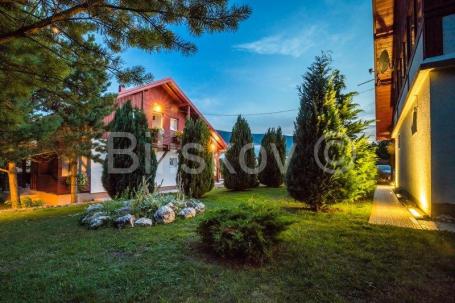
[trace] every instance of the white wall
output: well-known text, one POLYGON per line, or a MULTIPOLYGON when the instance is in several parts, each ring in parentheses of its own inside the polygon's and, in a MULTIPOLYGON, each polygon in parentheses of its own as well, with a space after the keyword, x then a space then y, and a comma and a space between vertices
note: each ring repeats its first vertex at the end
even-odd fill
POLYGON ((102 193, 106 192, 102 184, 102 177, 103 165, 92 160, 91 161, 91 180, 90 178, 91 183, 90 192, 93 193, 102 193))
POLYGON ((178 155, 177 151, 169 151, 163 158, 164 152, 159 150, 156 154, 157 162, 162 158, 162 159, 157 168, 156 176, 155 179, 155 183, 160 186, 160 185, 164 187, 171 186, 176 186, 176 182, 177 172, 178 167, 170 165, 171 158, 178 159, 178 155))
POLYGON ((412 106, 408 106, 407 112, 403 112, 404 116, 403 122, 399 125, 398 132, 394 138, 396 143, 396 178, 397 186, 411 194, 422 210, 429 214, 431 211, 431 150, 430 117, 430 80, 427 76, 420 85, 414 88, 407 100, 412 106), (416 116, 413 115, 416 109, 416 116))

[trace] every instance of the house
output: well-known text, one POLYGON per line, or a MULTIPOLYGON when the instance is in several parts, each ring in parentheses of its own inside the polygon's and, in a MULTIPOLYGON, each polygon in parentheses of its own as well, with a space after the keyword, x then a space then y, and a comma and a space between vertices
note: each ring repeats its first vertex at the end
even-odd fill
POLYGON ((395 148, 395 186, 408 193, 424 212, 433 217, 445 214, 455 216, 455 57, 455 0, 373 0, 374 29, 375 75, 375 88, 377 131, 376 135, 378 140, 393 140, 395 148))
MULTIPOLYGON (((211 132, 211 148, 214 153, 215 168, 214 175, 215 180, 220 178, 220 164, 219 159, 220 155, 227 147, 226 143, 178 86, 173 79, 169 78, 129 89, 120 86, 116 104, 121 105, 129 100, 134 107, 143 109, 148 120, 150 128, 156 130, 158 134, 152 145, 157 157, 158 163, 155 181, 162 189, 175 188, 178 162, 178 151, 180 147, 178 132, 183 131, 187 119, 191 118, 205 120, 211 132)), ((50 204, 65 204, 70 202, 70 191, 67 181, 69 174, 68 162, 54 154, 35 155, 30 167, 30 185, 31 195, 37 196, 50 204)), ((78 171, 88 176, 88 185, 80 189, 79 200, 106 199, 108 196, 101 182, 102 170, 102 164, 86 158, 80 158, 78 167, 78 171)), ((115 117, 113 113, 104 119, 107 124, 115 117)))

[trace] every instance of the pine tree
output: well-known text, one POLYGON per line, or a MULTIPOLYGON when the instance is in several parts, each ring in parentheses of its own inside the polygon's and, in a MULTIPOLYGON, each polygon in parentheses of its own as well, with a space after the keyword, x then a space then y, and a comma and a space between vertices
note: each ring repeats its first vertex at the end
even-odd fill
POLYGON ((316 211, 326 204, 333 202, 333 194, 337 191, 339 186, 336 180, 341 171, 337 166, 345 167, 349 162, 348 149, 345 144, 330 144, 331 138, 344 138, 346 131, 339 114, 336 102, 336 91, 331 76, 330 64, 332 60, 324 53, 322 56, 318 56, 303 77, 303 84, 299 87, 300 103, 300 108, 295 125, 294 141, 295 149, 289 164, 286 176, 286 183, 289 194, 297 200, 306 202, 316 211))
POLYGON ((26 74, 31 66, 40 76, 46 76, 35 62, 16 60, 20 64, 13 65, 2 57, 3 49, 19 41, 27 43, 35 48, 57 53, 64 63, 72 50, 67 41, 75 42, 84 47, 84 52, 107 61, 106 67, 117 76, 119 82, 141 82, 147 78, 142 67, 123 68, 121 61, 117 55, 128 47, 138 48, 151 52, 167 49, 175 49, 187 54, 194 53, 196 49, 195 45, 179 37, 175 31, 176 25, 183 25, 193 34, 198 36, 206 32, 218 32, 237 29, 239 23, 250 15, 251 9, 247 6, 229 5, 228 0, 211 0, 189 1, 184 0, 166 1, 151 0, 147 1, 126 0, 120 1, 100 0, 43 1, 39 0, 31 4, 26 1, 0 1, 0 10, 2 14, 0 21, 0 63, 0 72, 7 74, 13 70, 21 70, 26 74), (86 37, 95 33, 98 38, 105 45, 104 49, 94 49, 85 43, 86 37))
POLYGON ((253 147, 253 140, 250 128, 246 120, 240 116, 238 116, 237 120, 232 130, 230 145, 225 155, 225 162, 222 163, 222 172, 225 187, 232 190, 245 190, 257 186, 258 184, 256 169, 256 159, 253 147), (243 159, 240 159, 242 147, 245 151, 243 159))
POLYGON ((285 162, 285 140, 280 127, 276 131, 273 127, 272 129, 268 129, 261 142, 261 150, 259 156, 258 162, 261 167, 263 159, 261 155, 266 154, 266 164, 264 168, 259 172, 258 176, 260 183, 270 187, 279 187, 283 184, 284 180, 284 176, 280 167, 279 161, 283 166, 285 162))
POLYGON ((191 119, 187 121, 183 132, 182 143, 182 148, 189 147, 186 151, 191 157, 191 158, 183 154, 183 150, 180 150, 179 155, 178 179, 182 184, 183 188, 186 195, 195 198, 199 198, 214 188, 214 179, 213 175, 214 169, 213 154, 210 150, 210 145, 211 139, 210 131, 206 123, 200 119, 196 120, 191 119), (194 157, 199 157, 199 159, 203 161, 203 169, 199 173, 201 163, 194 161, 194 157), (190 148, 189 144, 201 146, 200 147, 190 148), (196 170, 193 172, 190 170, 196 170))
MULTIPOLYGON (((39 102, 43 111, 60 119, 60 125, 53 135, 52 146, 48 146, 48 150, 52 151, 69 162, 71 203, 77 202, 77 178, 79 169, 78 164, 80 157, 100 161, 98 150, 102 148, 101 139, 106 130, 102 119, 113 111, 115 99, 114 94, 106 93, 109 83, 104 58, 97 58, 85 53, 72 57, 73 61, 70 73, 60 84, 52 88, 43 88, 36 92, 34 99, 39 102)), ((98 47, 91 37, 90 42, 93 48, 98 47)), ((74 46, 77 51, 77 45, 74 46)))
MULTIPOLYGON (((145 113, 141 110, 133 107, 129 100, 121 107, 116 110, 114 119, 110 124, 108 129, 112 132, 123 132, 131 134, 136 138, 137 144, 133 151, 137 156, 139 161, 137 169, 130 173, 113 173, 109 171, 109 155, 107 155, 103 165, 103 172, 102 179, 103 185, 111 197, 114 197, 125 194, 130 194, 139 188, 145 179, 149 187, 150 192, 154 192, 157 163, 156 156, 151 146, 151 139, 149 133, 148 123, 145 113)), ((117 169, 124 168, 129 168, 133 165, 133 160, 129 155, 119 154, 113 154, 113 167, 117 169)), ((129 138, 122 138, 113 139, 113 147, 116 149, 126 149, 131 146, 131 142, 129 138)), ((112 140, 112 137, 107 140, 112 140)))

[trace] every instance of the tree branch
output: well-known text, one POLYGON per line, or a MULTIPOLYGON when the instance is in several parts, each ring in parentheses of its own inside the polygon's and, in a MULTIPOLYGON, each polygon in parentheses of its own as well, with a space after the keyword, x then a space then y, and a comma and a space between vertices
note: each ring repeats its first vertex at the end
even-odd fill
POLYGON ((28 34, 32 34, 37 32, 43 28, 59 21, 65 20, 77 14, 87 11, 91 7, 95 6, 99 4, 100 0, 94 1, 87 1, 63 11, 55 14, 46 18, 29 25, 20 28, 12 32, 8 32, 0 35, 0 44, 4 44, 14 38, 22 37, 28 34))

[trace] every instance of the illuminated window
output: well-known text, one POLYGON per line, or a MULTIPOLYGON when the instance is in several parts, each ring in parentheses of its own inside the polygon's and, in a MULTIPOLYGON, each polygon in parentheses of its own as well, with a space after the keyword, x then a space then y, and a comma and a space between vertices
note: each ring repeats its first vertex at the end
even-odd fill
POLYGON ((170 130, 173 131, 177 131, 178 129, 178 119, 172 118, 170 118, 170 130))

